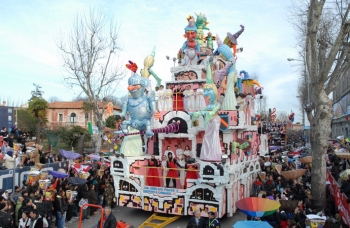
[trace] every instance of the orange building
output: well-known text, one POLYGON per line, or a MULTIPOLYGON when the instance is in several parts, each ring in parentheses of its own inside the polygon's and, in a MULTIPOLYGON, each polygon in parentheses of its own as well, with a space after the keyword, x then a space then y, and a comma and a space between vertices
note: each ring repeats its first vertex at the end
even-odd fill
MULTIPOLYGON (((49 103, 49 107, 47 111, 47 118, 48 122, 47 124, 49 129, 52 130, 58 127, 75 126, 80 126, 87 129, 87 122, 91 121, 93 122, 94 115, 92 111, 85 113, 83 109, 83 101, 75 101, 73 102, 57 102, 49 103)), ((107 105, 104 106, 105 110, 103 116, 103 121, 111 115, 107 111, 107 105)), ((121 111, 121 107, 113 106, 113 111, 119 112, 121 111)), ((101 111, 103 108, 103 103, 99 102, 99 107, 101 111)))

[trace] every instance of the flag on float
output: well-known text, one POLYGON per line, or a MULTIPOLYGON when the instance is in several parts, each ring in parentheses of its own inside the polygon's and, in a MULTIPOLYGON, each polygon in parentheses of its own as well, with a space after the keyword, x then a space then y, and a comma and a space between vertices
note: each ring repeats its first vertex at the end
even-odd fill
POLYGON ((87 165, 81 165, 80 163, 76 163, 75 165, 74 163, 73 170, 78 173, 83 172, 88 172, 91 168, 91 166, 87 165))

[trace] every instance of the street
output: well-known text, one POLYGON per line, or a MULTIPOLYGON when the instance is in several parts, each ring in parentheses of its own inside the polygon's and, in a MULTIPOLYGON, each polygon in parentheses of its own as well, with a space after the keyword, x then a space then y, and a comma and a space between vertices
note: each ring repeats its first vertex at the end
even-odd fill
MULTIPOLYGON (((116 216, 117 220, 122 220, 129 224, 133 225, 136 228, 140 226, 144 221, 152 215, 152 213, 145 211, 131 208, 123 207, 117 207, 112 210, 112 213, 116 216)), ((221 224, 221 227, 226 228, 232 227, 235 222, 241 220, 245 220, 247 216, 238 210, 232 217, 225 217, 219 220, 221 224)), ((173 223, 164 228, 186 228, 187 223, 190 217, 191 216, 184 216, 179 219, 173 223)), ((100 212, 97 212, 94 216, 84 222, 82 227, 87 228, 93 227, 98 221, 100 217, 100 212)), ((71 228, 78 228, 78 220, 73 220, 73 223, 66 223, 66 227, 71 228)))

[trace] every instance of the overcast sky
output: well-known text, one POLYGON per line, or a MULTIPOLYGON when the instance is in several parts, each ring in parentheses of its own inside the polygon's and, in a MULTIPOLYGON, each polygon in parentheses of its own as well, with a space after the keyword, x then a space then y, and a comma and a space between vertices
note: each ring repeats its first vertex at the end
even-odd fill
MULTIPOLYGON (((268 98, 268 104, 270 108, 275 108, 279 111, 296 112, 296 121, 301 121, 296 94, 298 75, 297 66, 298 62, 288 62, 286 58, 298 58, 298 53, 295 47, 294 30, 287 17, 290 1, 263 0, 207 1, 136 1, 132 0, 124 1, 119 0, 113 1, 90 1, 86 0, 76 1, 63 0, 57 1, 43 1, 35 0, 27 1, 13 0, 2 2, 0 9, 0 61, 1 97, 8 97, 13 100, 24 101, 29 100, 34 83, 41 85, 46 99, 55 96, 64 101, 69 101, 81 93, 79 88, 69 89, 62 84, 62 78, 66 73, 63 69, 58 50, 55 42, 60 34, 67 34, 72 27, 73 20, 77 13, 87 12, 91 7, 100 7, 109 16, 114 18, 120 25, 120 41, 123 46, 123 51, 120 58, 123 66, 129 59, 135 62, 141 67, 146 56, 150 54, 154 46, 156 46, 156 60, 153 69, 164 81, 170 81, 170 69, 173 65, 172 61, 166 60, 165 56, 175 57, 183 43, 184 28, 187 24, 187 17, 201 12, 205 13, 210 23, 208 26, 213 34, 218 34, 221 38, 225 38, 227 32, 234 33, 240 29, 239 24, 245 25, 245 30, 238 40, 238 47, 243 47, 244 51, 238 55, 237 66, 238 71, 243 70, 259 76, 260 83, 264 88, 263 92, 268 98)), ((126 83, 122 83, 115 96, 121 96, 126 94, 126 83)))

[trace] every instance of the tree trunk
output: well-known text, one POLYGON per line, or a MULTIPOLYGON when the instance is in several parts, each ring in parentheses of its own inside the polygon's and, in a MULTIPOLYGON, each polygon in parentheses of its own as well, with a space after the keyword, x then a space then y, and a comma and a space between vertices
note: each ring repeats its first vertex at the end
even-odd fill
POLYGON ((102 113, 97 112, 96 115, 96 124, 98 128, 99 132, 96 144, 96 148, 95 153, 97 154, 101 152, 102 141, 104 134, 104 129, 105 127, 102 120, 102 113))
POLYGON ((310 128, 310 135, 312 150, 312 155, 313 159, 312 164, 312 174, 311 189, 314 200, 315 206, 320 209, 324 209, 326 201, 326 158, 327 154, 326 153, 329 143, 329 136, 331 132, 331 124, 333 113, 332 106, 332 102, 326 94, 323 87, 316 90, 314 90, 319 92, 318 94, 314 94, 315 100, 314 100, 317 105, 314 110, 310 128))
POLYGON ((99 131, 99 132, 96 144, 96 148, 95 153, 97 154, 101 152, 102 141, 103 133, 104 132, 99 131))
POLYGON ((41 120, 37 119, 36 128, 36 144, 39 143, 40 143, 40 138, 41 126, 40 121, 41 120))

